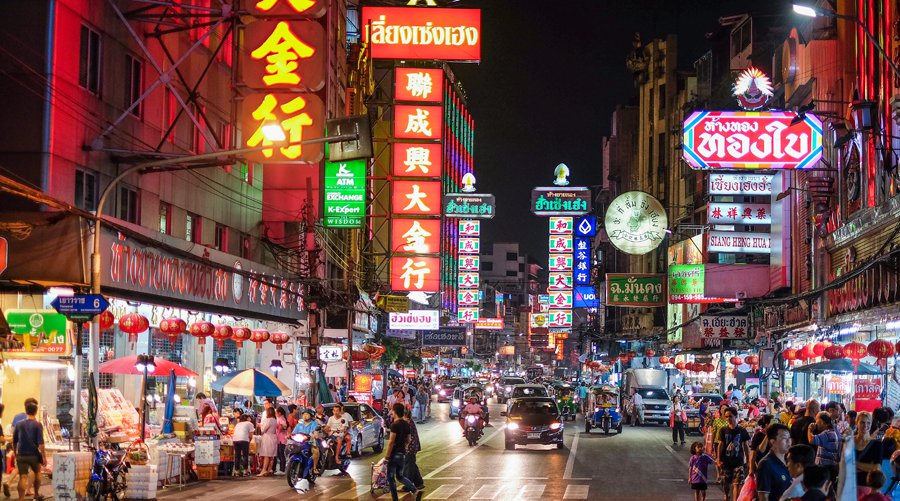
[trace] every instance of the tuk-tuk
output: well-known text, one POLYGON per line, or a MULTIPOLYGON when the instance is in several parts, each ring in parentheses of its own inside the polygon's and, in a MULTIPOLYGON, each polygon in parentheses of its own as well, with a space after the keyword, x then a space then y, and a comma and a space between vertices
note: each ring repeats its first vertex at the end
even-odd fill
POLYGON ((622 415, 620 411, 620 406, 618 389, 614 386, 605 384, 593 386, 588 396, 589 402, 589 409, 593 409, 593 414, 589 414, 585 416, 585 432, 589 434, 592 428, 601 428, 607 435, 610 429, 615 429, 617 433, 622 433, 622 415))
POLYGON ((558 383, 554 382, 551 386, 554 390, 555 397, 559 408, 561 419, 575 420, 578 409, 577 403, 576 405, 574 388, 565 383, 558 383))

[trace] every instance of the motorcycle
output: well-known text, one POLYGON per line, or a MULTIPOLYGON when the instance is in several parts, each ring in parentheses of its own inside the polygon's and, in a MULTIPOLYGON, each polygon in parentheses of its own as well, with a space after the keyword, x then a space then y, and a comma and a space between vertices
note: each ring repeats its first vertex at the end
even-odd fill
POLYGON ((483 434, 483 421, 481 417, 470 413, 465 419, 465 436, 470 446, 476 445, 478 440, 483 434))
POLYGON ((319 470, 323 472, 327 470, 339 470, 342 474, 346 474, 350 464, 350 457, 339 457, 337 449, 337 439, 333 436, 328 436, 320 441, 319 449, 320 453, 319 470))
POLYGON ((126 487, 125 475, 130 467, 124 460, 124 453, 114 453, 104 450, 97 450, 94 455, 94 461, 92 466, 90 479, 87 489, 87 499, 91 501, 100 501, 108 498, 117 501, 124 498, 126 487))
POLYGON ((312 439, 309 435, 302 433, 295 433, 290 436, 286 443, 285 450, 285 454, 288 459, 287 471, 286 475, 288 484, 291 488, 295 488, 297 484, 300 480, 306 479, 311 487, 314 485, 316 477, 312 453, 312 439))

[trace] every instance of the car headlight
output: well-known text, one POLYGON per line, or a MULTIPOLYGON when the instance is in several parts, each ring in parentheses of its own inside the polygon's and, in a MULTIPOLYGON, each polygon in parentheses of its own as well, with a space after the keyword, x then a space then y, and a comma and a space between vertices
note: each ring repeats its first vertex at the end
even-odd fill
POLYGON ((513 422, 509 423, 508 422, 507 428, 511 430, 516 430, 520 427, 519 426, 517 423, 513 422))
POLYGON ((512 387, 510 386, 506 386, 504 390, 508 392, 512 390, 512 387))
POLYGON ((291 440, 295 441, 296 442, 301 443, 307 440, 309 437, 308 435, 301 433, 291 434, 291 440))
POLYGON ((555 423, 551 423, 549 427, 552 430, 559 430, 562 425, 562 424, 558 422, 553 422, 555 423))
POLYGON ((460 405, 460 400, 456 399, 454 399, 451 404, 453 405, 451 406, 459 407, 460 405))

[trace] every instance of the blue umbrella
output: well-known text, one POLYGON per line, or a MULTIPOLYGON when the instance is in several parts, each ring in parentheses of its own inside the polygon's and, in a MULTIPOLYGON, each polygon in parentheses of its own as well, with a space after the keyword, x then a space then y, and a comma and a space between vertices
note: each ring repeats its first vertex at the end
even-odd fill
POLYGON ((210 387, 227 394, 249 396, 279 396, 291 394, 292 390, 282 382, 275 378, 256 369, 247 369, 221 379, 228 379, 222 383, 218 380, 210 387))
POLYGON ((170 370, 170 374, 168 384, 165 405, 164 421, 162 431, 165 434, 173 433, 174 429, 172 419, 174 414, 176 378, 174 370, 170 370))

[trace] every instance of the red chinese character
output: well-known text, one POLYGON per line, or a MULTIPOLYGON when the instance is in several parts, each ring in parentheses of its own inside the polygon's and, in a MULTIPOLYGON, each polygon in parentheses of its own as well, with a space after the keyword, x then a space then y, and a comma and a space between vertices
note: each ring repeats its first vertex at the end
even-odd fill
POLYGON ((719 337, 721 338, 725 338, 729 337, 729 332, 727 328, 726 327, 722 327, 719 332, 719 337))
POLYGON ((731 219, 736 219, 737 217, 737 209, 734 207, 732 207, 728 209, 727 214, 728 218, 731 219))
POLYGON ((767 218, 766 208, 758 208, 757 211, 757 219, 763 220, 767 218))
POLYGON ((709 327, 708 327, 704 329, 703 336, 707 338, 710 338, 714 336, 714 332, 713 328, 709 327))
POLYGON ((751 208, 747 207, 749 208, 744 208, 743 211, 742 218, 747 218, 752 219, 752 208, 751 208))
POLYGON ((722 218, 721 209, 717 207, 713 209, 711 216, 714 219, 718 219, 722 218))

